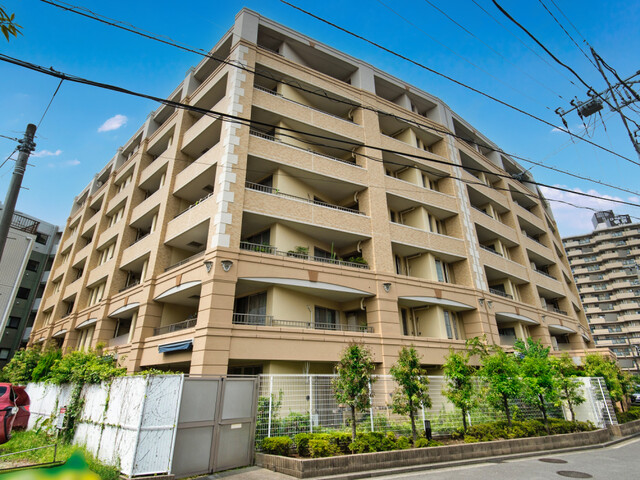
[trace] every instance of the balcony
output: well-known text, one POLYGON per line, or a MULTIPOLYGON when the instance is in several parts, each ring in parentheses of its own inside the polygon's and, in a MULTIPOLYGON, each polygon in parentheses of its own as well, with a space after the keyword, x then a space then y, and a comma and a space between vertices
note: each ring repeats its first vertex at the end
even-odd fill
POLYGON ((294 149, 310 153, 313 155, 318 156, 349 165, 354 167, 361 168, 353 159, 349 160, 340 158, 309 148, 303 148, 286 141, 276 138, 276 136, 272 134, 255 129, 250 129, 250 135, 256 137, 272 142, 281 144, 294 149))
POLYGON ((189 317, 184 321, 160 327, 154 328, 153 332, 153 336, 156 336, 179 331, 196 327, 197 319, 197 314, 196 314, 189 317))
POLYGON ((204 153, 195 158, 195 160, 178 173, 175 178, 174 189, 174 194, 180 197, 184 196, 182 192, 189 190, 200 189, 205 185, 213 183, 215 179, 215 167, 222 154, 222 145, 219 143, 204 153))
POLYGON ((292 195, 282 192, 275 188, 247 181, 245 184, 246 188, 270 194, 292 199, 319 206, 359 215, 364 215, 364 213, 354 209, 331 204, 328 203, 292 195))
POLYGON ((551 306, 547 306, 546 309, 546 310, 550 312, 555 313, 566 316, 568 316, 568 312, 560 309, 556 307, 551 306))
POLYGON ((175 268, 177 268, 190 262, 198 258, 203 256, 205 252, 203 251, 197 253, 189 257, 169 266, 164 269, 165 273, 166 272, 175 268))
POLYGON ((108 347, 117 347, 125 345, 129 343, 128 338, 129 338, 129 334, 125 334, 117 337, 111 338, 108 342, 108 347))
POLYGON ((360 262, 352 262, 341 260, 334 258, 317 257, 312 255, 290 251, 291 252, 278 251, 275 246, 255 244, 246 242, 240 242, 240 248, 242 250, 290 258, 295 258, 305 260, 310 260, 316 262, 362 269, 369 269, 368 263, 360 262))
POLYGON ((490 268, 492 272, 492 278, 498 279, 509 278, 517 284, 528 283, 529 279, 526 267, 514 261, 505 258, 490 249, 483 249, 479 252, 481 264, 488 268, 490 268))
POLYGON ((478 226, 493 234, 493 238, 501 237, 501 240, 506 240, 509 246, 517 245, 519 241, 515 230, 501 222, 474 205, 472 205, 471 214, 471 220, 478 226))
POLYGON ((119 205, 124 203, 125 199, 130 198, 132 194, 134 187, 134 182, 132 181, 119 192, 114 195, 108 203, 107 207, 105 211, 107 212, 111 212, 119 205))
POLYGON ((275 319, 270 315, 262 315, 234 313, 232 323, 236 325, 261 326, 291 328, 297 328, 321 330, 366 333, 373 333, 373 327, 362 325, 349 325, 338 323, 328 323, 310 322, 287 320, 275 319))
POLYGON ((174 216, 174 219, 179 217, 184 214, 188 212, 193 208, 202 203, 213 195, 213 193, 210 193, 197 200, 186 208, 174 216))
POLYGON ((493 294, 498 295, 505 298, 512 300, 515 298, 511 295, 506 293, 506 292, 493 288, 489 287, 489 292, 493 294))
MULTIPOLYGON (((254 85, 255 90, 253 99, 254 104, 267 111, 277 113, 294 121, 319 128, 328 131, 339 131, 350 138, 361 139, 363 135, 363 129, 347 117, 352 107, 345 106, 339 110, 344 111, 344 117, 326 110, 339 104, 326 99, 326 109, 322 109, 312 105, 310 100, 307 104, 290 99, 275 91, 258 85, 254 85)), ((295 93, 301 96, 301 91, 295 93)), ((323 99, 319 95, 316 99, 323 99)))

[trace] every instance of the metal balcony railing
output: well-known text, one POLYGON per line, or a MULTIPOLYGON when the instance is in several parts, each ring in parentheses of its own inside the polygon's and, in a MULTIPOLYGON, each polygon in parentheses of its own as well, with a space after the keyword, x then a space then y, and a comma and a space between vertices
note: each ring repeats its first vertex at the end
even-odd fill
POLYGON ((496 255, 503 257, 503 255, 499 252, 498 252, 493 248, 480 244, 480 247, 484 250, 496 255))
POLYGON ((366 325, 345 325, 337 323, 329 323, 311 322, 275 319, 269 315, 234 313, 232 323, 238 325, 253 325, 258 326, 281 327, 299 328, 321 330, 373 333, 373 328, 366 325))
POLYGON ((319 108, 290 99, 275 91, 267 88, 260 85, 254 84, 254 88, 277 97, 283 98, 283 99, 301 106, 314 110, 333 117, 348 122, 353 123, 353 120, 346 118, 340 116, 326 111, 319 108))
POLYGON ((154 328, 153 336, 161 335, 195 327, 197 320, 197 314, 194 314, 184 321, 162 327, 154 328))
POLYGON ((14 228, 28 233, 35 234, 40 222, 24 216, 18 213, 14 213, 10 224, 11 228, 14 228))
POLYGON ((213 192, 212 192, 201 198, 195 202, 190 205, 185 209, 174 216, 174 219, 189 211, 191 209, 195 207, 213 195, 213 192))
POLYGON ((246 188, 265 193, 267 193, 293 199, 304 202, 323 207, 360 215, 364 215, 364 213, 354 209, 331 204, 307 198, 296 196, 282 192, 275 188, 247 181, 245 184, 246 188))
POLYGON ((536 272, 542 275, 555 280, 559 280, 557 278, 550 274, 546 272, 541 270, 535 269, 536 272))
POLYGON ((250 135, 258 137, 274 142, 280 143, 284 145, 317 155, 331 159, 343 163, 360 168, 362 168, 353 161, 343 159, 326 154, 309 148, 305 149, 295 145, 290 144, 280 139, 275 137, 275 135, 252 128, 250 130, 250 135))
POLYGON ((508 294, 507 293, 497 289, 491 288, 489 288, 490 293, 492 293, 509 299, 513 300, 514 297, 512 295, 508 294))
POLYGON ((165 272, 178 267, 187 263, 199 257, 204 255, 205 251, 204 250, 202 251, 197 253, 181 261, 169 266, 165 268, 165 272))
POLYGON ((256 244, 245 242, 240 242, 240 249, 254 252, 263 253, 285 257, 295 258, 309 260, 317 262, 363 269, 369 269, 368 264, 345 261, 331 258, 319 257, 303 253, 291 251, 287 252, 277 250, 276 246, 256 244))

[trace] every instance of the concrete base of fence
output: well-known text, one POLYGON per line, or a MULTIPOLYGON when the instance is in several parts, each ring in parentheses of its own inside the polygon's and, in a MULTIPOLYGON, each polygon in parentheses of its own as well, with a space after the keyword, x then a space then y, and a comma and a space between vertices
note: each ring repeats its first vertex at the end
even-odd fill
POLYGON ((176 476, 169 474, 165 475, 142 476, 130 477, 125 475, 121 475, 120 478, 122 480, 174 480, 176 476))
POLYGON ((637 420, 622 424, 608 426, 609 430, 614 437, 624 437, 640 433, 640 420, 637 420))
MULTIPOLYGON (((613 433, 606 429, 596 431, 540 437, 526 438, 444 446, 350 455, 313 459, 301 459, 256 453, 256 465, 299 478, 327 477, 333 475, 398 468, 419 465, 437 464, 497 456, 580 447, 602 444, 610 440, 613 433)), ((637 424, 640 432, 640 420, 637 424)))

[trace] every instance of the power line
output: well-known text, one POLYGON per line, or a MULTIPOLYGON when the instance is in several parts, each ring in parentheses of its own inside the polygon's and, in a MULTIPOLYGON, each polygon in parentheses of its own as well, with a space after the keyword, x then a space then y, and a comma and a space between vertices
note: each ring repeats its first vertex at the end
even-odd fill
POLYGON ((39 128, 47 113, 50 107, 60 88, 64 80, 65 79, 61 79, 49 102, 40 120, 37 125, 38 129, 39 128))
POLYGON ((583 40, 588 46, 590 44, 589 43, 586 39, 580 32, 577 28, 571 21, 568 17, 554 0, 550 0, 551 2, 562 15, 569 23, 576 32, 583 40))
POLYGON ((512 17, 496 0, 492 0, 493 3, 504 15, 521 29, 535 42, 556 62, 571 72, 588 90, 592 90, 592 87, 588 84, 570 67, 561 61, 543 44, 531 33, 521 24, 512 17))
MULTIPOLYGON (((274 77, 271 73, 250 68, 242 64, 218 57, 202 49, 193 47, 180 45, 168 37, 163 35, 162 38, 149 32, 143 31, 132 25, 100 15, 84 7, 78 7, 68 4, 60 5, 48 0, 41 0, 42 2, 105 24, 185 51, 218 61, 224 64, 282 84, 288 85, 295 89, 356 108, 362 108, 378 114, 388 116, 414 125, 421 129, 427 129, 441 134, 450 136, 478 146, 494 152, 518 159, 529 161, 525 158, 514 154, 508 153, 502 150, 456 134, 447 130, 422 123, 412 119, 389 113, 371 106, 358 103, 353 101, 336 98, 331 96, 325 91, 321 89, 313 90, 304 87, 296 81, 288 81, 274 77), (73 9, 83 10, 82 12, 73 9)), ((636 163, 631 160, 612 151, 610 152, 634 163, 636 163)), ((566 131, 559 127, 554 127, 561 131, 566 131)), ((486 14, 492 16, 479 6, 486 14)), ((519 38, 514 36, 528 48, 519 38)), ((491 17, 498 23, 502 26, 495 18, 491 17)), ((567 175, 575 176, 568 172, 567 175)), ((578 138, 588 141, 578 136, 578 138)))
POLYGON ((569 130, 554 124, 509 103, 466 84, 447 75, 439 72, 425 65, 379 44, 336 24, 303 9, 284 0, 279 1, 283 3, 339 30, 372 45, 388 53, 450 81, 456 84, 481 95, 511 109, 551 127, 555 128, 598 148, 628 161, 640 167, 640 163, 620 154, 589 140, 578 136, 569 131, 569 130))
POLYGON ((14 141, 18 142, 17 141, 20 139, 13 137, 6 136, 4 135, 0 135, 0 138, 2 138, 14 141))
POLYGON ((382 5, 393 13, 412 26, 421 32, 430 39, 463 60, 469 64, 503 85, 533 102, 536 103, 549 110, 553 110, 551 108, 543 104, 535 98, 519 90, 512 85, 504 81, 478 65, 467 58, 430 35, 423 29, 411 21, 389 6, 381 0, 376 0, 382 5))
POLYGON ((517 69, 539 85, 565 101, 564 97, 543 83, 537 80, 537 79, 521 68, 511 60, 485 42, 464 26, 454 19, 439 7, 429 0, 425 0, 425 2, 435 9, 453 23, 472 37, 481 43, 487 48, 505 60, 511 63, 517 69))
MULTIPOLYGON (((343 140, 324 136, 289 128, 278 126, 268 123, 210 110, 130 90, 121 87, 90 80, 56 71, 52 68, 47 68, 8 56, 0 53, 0 60, 51 76, 73 82, 110 90, 125 94, 155 101, 173 107, 192 111, 217 118, 221 120, 248 126, 258 125, 313 137, 341 144, 345 144, 352 148, 343 148, 324 144, 329 148, 335 148, 350 153, 354 148, 363 147, 369 147, 383 152, 456 167, 461 167, 461 165, 451 162, 398 151, 347 140, 343 140)), ((566 188, 546 184, 527 179, 527 183, 591 198, 601 198, 600 196, 581 192, 579 193, 566 188)), ((493 172, 479 168, 466 166, 465 169, 488 173, 495 176, 512 179, 512 175, 493 172)), ((618 200, 611 200, 615 203, 623 204, 640 208, 640 204, 618 200)), ((294 137, 299 141, 304 140, 294 137)), ((433 173, 426 170, 425 173, 433 173)))
POLYGON ((559 75, 561 76, 571 84, 575 86, 577 85, 561 71, 559 70, 551 63, 528 45, 525 42, 512 32, 505 26, 494 16, 475 0, 471 0, 478 8, 488 16, 504 30, 510 35, 520 42, 521 44, 546 64, 559 75))
POLYGON ((594 62, 580 46, 564 27, 561 23, 556 17, 549 9, 546 5, 543 0, 538 0, 539 2, 547 12, 558 25, 574 44, 585 57, 593 66, 597 68, 594 62))

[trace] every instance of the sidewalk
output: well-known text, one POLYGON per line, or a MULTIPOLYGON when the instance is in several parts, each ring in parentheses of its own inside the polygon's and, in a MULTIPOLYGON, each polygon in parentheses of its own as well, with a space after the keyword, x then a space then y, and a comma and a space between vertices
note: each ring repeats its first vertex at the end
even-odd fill
POLYGON ((292 480, 296 477, 294 477, 259 467, 253 466, 225 471, 202 477, 198 477, 198 480, 216 480, 220 479, 233 480, 292 480))

